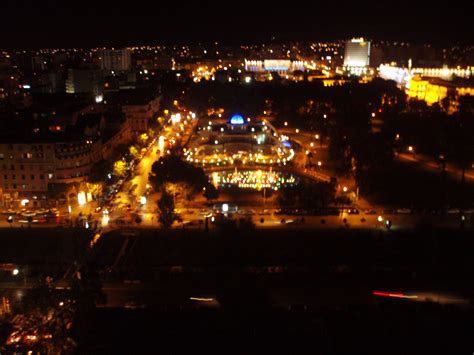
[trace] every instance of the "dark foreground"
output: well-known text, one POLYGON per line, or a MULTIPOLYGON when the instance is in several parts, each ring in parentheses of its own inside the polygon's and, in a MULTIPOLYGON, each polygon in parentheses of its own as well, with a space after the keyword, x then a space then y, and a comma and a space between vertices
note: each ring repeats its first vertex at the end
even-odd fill
POLYGON ((96 312, 79 349, 83 354, 122 354, 155 353, 174 354, 181 353, 232 354, 385 354, 471 354, 473 345, 471 334, 474 324, 474 314, 459 309, 428 304, 418 305, 392 301, 378 303, 376 307, 353 306, 341 308, 311 309, 261 309, 252 313, 244 309, 224 310, 141 310, 101 309, 96 312))
MULTIPOLYGON (((413 231, 327 230, 312 231, 295 229, 258 231, 231 230, 226 232, 137 230, 117 231, 102 236, 91 250, 89 242, 91 236, 78 231, 30 231, 5 233, 0 236, 4 248, 0 249, 1 262, 18 264, 20 270, 26 270, 24 277, 15 277, 7 272, 1 273, 1 297, 17 298, 21 309, 21 299, 48 274, 58 280, 68 274, 72 263, 81 264, 82 278, 99 287, 104 296, 96 299, 97 306, 81 311, 74 323, 72 335, 77 342, 76 352, 81 354, 216 353, 246 354, 267 353, 302 354, 471 354, 474 348, 471 332, 474 327, 474 258, 474 239, 470 230, 442 230, 421 226, 413 231)), ((51 291, 58 301, 76 297, 62 287, 51 291)), ((82 289, 81 297, 87 296, 82 289)))

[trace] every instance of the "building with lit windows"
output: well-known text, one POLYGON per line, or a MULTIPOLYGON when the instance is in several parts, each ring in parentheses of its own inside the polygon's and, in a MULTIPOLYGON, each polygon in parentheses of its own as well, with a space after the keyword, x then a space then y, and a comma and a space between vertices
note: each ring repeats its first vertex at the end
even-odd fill
POLYGON ((103 71, 107 71, 112 72, 112 71, 119 72, 125 72, 131 70, 131 51, 126 48, 122 49, 104 49, 99 51, 99 60, 100 66, 103 71))
POLYGON ((62 134, 48 134, 38 137, 16 136, 12 135, 9 139, 3 136, 0 141, 0 186, 2 194, 2 207, 16 207, 17 202, 24 197, 33 199, 43 195, 47 192, 50 184, 66 184, 84 181, 89 173, 92 166, 101 156, 100 151, 100 141, 84 138, 83 139, 70 137, 62 134))
POLYGON ((474 67, 469 67, 463 68, 459 67, 455 68, 442 67, 434 68, 412 67, 399 67, 382 63, 379 68, 379 76, 387 80, 392 80, 396 81, 398 85, 405 86, 414 76, 418 76, 430 78, 436 78, 448 81, 451 81, 457 78, 471 79, 474 67))
POLYGON ((249 72, 268 72, 270 73, 275 72, 281 75, 283 75, 297 71, 305 71, 305 62, 301 61, 295 61, 287 59, 277 59, 255 60, 249 60, 245 59, 245 70, 249 72))
POLYGON ((359 76, 364 75, 369 73, 370 57, 370 49, 371 43, 363 38, 355 38, 345 43, 344 64, 343 71, 345 75, 352 75, 359 76))
POLYGON ((344 62, 344 67, 366 67, 370 65, 370 42, 366 41, 362 38, 355 38, 345 43, 344 62))
POLYGON ((112 126, 103 114, 87 114, 79 117, 74 125, 58 129, 54 126, 38 128, 34 127, 24 127, 23 131, 8 130, 4 129, 0 133, 0 208, 17 208, 20 200, 25 198, 39 202, 45 200, 46 195, 52 184, 65 184, 80 183, 86 181, 94 164, 100 160, 109 158, 113 148, 130 140, 131 134, 125 119, 118 123, 118 127, 111 129, 106 126, 112 126))

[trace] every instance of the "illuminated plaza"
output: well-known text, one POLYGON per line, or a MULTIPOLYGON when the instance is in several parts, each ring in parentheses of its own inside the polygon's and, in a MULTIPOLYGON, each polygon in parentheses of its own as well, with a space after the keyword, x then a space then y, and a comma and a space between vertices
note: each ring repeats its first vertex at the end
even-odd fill
POLYGON ((294 151, 285 136, 279 135, 276 129, 266 120, 255 120, 236 114, 228 120, 200 120, 197 129, 191 140, 185 153, 186 160, 204 167, 233 166, 274 166, 285 165, 294 158, 294 151))

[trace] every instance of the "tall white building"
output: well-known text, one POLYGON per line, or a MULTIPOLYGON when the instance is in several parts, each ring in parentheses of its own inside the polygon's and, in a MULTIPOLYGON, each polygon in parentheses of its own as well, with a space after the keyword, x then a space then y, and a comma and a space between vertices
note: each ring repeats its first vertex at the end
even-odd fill
POLYGON ((125 48, 126 49, 108 50, 99 50, 99 58, 101 69, 106 71, 110 71, 125 72, 131 70, 131 54, 130 50, 125 48))
POLYGON ((365 67, 369 66, 370 62, 370 42, 363 39, 365 38, 355 38, 345 43, 344 67, 365 67))

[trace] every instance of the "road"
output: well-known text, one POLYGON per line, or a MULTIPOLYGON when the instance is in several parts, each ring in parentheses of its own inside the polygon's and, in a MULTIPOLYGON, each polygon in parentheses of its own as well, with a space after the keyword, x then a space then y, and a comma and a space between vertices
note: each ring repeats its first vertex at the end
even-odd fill
MULTIPOLYGON (((169 143, 173 140, 186 142, 193 131, 196 120, 191 119, 187 120, 183 119, 180 123, 174 123, 168 122, 163 128, 154 138, 153 142, 134 169, 132 178, 127 181, 122 185, 113 202, 118 208, 113 211, 108 218, 112 220, 119 217, 125 217, 130 218, 129 213, 126 212, 126 206, 130 205, 132 211, 135 211, 142 215, 144 224, 153 224, 156 207, 157 194, 153 192, 148 180, 149 175, 151 172, 153 164, 169 149, 169 143), (145 204, 143 206, 140 200, 142 196, 148 196, 145 204), (161 135, 165 140, 160 140, 161 135)), ((186 113, 182 111, 182 116, 185 117, 186 113)))
MULTIPOLYGON (((472 303, 470 298, 458 293, 435 289, 431 290, 378 291, 373 292, 365 286, 355 285, 352 281, 339 281, 338 285, 307 285, 303 292, 300 288, 282 287, 281 283, 265 285, 276 306, 282 306, 286 307, 293 304, 303 304, 311 306, 321 306, 328 305, 335 306, 361 302, 371 303, 374 298, 390 297, 415 302, 432 302, 444 305, 452 305, 462 307, 472 308, 472 303)), ((218 290, 209 288, 205 290, 194 283, 184 281, 178 277, 175 281, 171 278, 159 283, 143 283, 138 280, 128 280, 112 282, 104 282, 102 288, 106 296, 107 303, 97 305, 101 307, 114 307, 137 308, 151 306, 202 306, 206 304, 196 303, 193 298, 219 299, 216 294, 218 290)), ((0 287, 0 298, 4 297, 10 300, 12 306, 21 304, 29 289, 34 287, 36 283, 30 283, 26 285, 8 282, 1 282, 0 287)), ((61 283, 56 286, 56 290, 60 291, 66 288, 61 283)), ((219 302, 212 304, 218 306, 219 302)))
MULTIPOLYGON (((405 162, 410 162, 417 163, 420 167, 426 171, 433 172, 441 172, 439 164, 433 159, 425 155, 419 154, 403 153, 399 153, 397 157, 400 161, 405 162)), ((461 180, 462 176, 462 169, 450 163, 446 163, 446 171, 447 175, 459 181, 461 180)), ((465 170, 465 181, 474 181, 474 168, 470 168, 465 170)))

